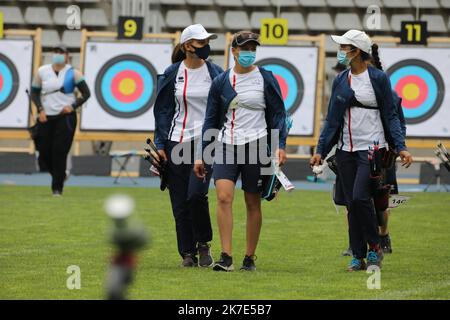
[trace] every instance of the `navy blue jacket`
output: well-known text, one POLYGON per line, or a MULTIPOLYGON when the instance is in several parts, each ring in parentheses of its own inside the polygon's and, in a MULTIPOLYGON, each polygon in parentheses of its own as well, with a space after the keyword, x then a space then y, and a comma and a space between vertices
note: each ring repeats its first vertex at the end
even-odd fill
MULTIPOLYGON (((205 133, 208 129, 222 129, 224 124, 229 106, 232 101, 237 95, 229 80, 230 69, 213 80, 209 94, 206 113, 202 131, 202 137, 205 133)), ((284 103, 279 85, 272 72, 260 67, 259 68, 264 81, 264 95, 266 107, 265 110, 265 118, 268 130, 275 129, 279 129, 279 148, 284 149, 286 145, 287 134, 286 113, 284 103)), ((202 145, 203 151, 212 141, 203 140, 202 145)))
MULTIPOLYGON (((344 115, 346 110, 350 105, 350 101, 354 93, 348 82, 348 74, 351 69, 347 69, 339 74, 333 82, 331 95, 328 107, 328 111, 326 120, 320 136, 316 152, 324 158, 338 141, 344 121, 344 115)), ((369 66, 368 71, 379 109, 386 140, 391 147, 395 148, 397 152, 406 150, 405 141, 405 137, 402 131, 401 123, 398 115, 396 103, 395 104, 390 83, 386 74, 382 71, 373 67, 369 66)))
POLYGON ((392 92, 393 96, 394 104, 397 108, 397 113, 400 121, 401 129, 403 135, 406 139, 406 123, 402 107, 401 102, 402 104, 402 98, 398 96, 396 92, 393 90, 392 92))
MULTIPOLYGON (((176 76, 181 62, 177 62, 168 67, 162 75, 158 75, 157 88, 157 94, 154 106, 155 127, 154 140, 156 147, 160 150, 164 149, 167 141, 172 120, 174 116, 176 107, 174 93, 175 95, 175 86, 176 76)), ((217 65, 208 61, 205 61, 211 78, 212 80, 222 73, 223 73, 223 69, 217 65)))

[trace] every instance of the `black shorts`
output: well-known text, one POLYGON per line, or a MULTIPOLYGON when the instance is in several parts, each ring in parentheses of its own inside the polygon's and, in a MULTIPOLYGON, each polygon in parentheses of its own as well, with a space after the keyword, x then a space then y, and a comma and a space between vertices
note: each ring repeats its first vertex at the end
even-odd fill
POLYGON ((262 189, 262 175, 265 174, 263 168, 270 168, 270 159, 265 138, 242 145, 232 145, 223 143, 219 143, 215 150, 213 169, 213 176, 215 181, 222 179, 230 180, 236 183, 239 176, 241 177, 242 189, 247 192, 254 193, 261 193, 262 189))

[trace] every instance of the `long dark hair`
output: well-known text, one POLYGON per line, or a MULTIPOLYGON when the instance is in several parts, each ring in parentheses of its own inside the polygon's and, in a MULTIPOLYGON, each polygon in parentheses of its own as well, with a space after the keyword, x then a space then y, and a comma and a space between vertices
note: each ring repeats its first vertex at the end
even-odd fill
POLYGON ((175 63, 183 61, 185 58, 186 60, 186 55, 184 51, 182 49, 182 44, 180 43, 174 47, 171 58, 173 64, 174 63, 175 63))
POLYGON ((371 55, 365 52, 361 51, 361 59, 364 61, 370 61, 377 69, 382 70, 384 70, 383 69, 379 56, 378 48, 379 49, 378 45, 375 43, 373 43, 371 49, 372 47, 372 53, 371 55))

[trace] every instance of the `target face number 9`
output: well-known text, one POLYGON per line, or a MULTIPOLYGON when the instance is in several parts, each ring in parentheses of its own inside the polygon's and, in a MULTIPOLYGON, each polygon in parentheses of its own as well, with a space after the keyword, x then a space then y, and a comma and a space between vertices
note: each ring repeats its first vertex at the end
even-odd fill
POLYGON ((132 17, 120 16, 118 22, 118 39, 126 39, 141 40, 143 37, 143 17, 132 17))

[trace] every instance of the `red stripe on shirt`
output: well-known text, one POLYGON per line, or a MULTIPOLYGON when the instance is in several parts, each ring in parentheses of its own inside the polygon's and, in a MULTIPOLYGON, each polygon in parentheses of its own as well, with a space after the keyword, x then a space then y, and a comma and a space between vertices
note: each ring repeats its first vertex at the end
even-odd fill
POLYGON ((185 126, 186 128, 187 114, 187 96, 186 98, 187 90, 187 84, 188 80, 187 69, 184 70, 185 80, 183 92, 184 114, 185 113, 184 115, 182 131, 181 132, 180 143, 182 143, 184 134, 185 126))
MULTIPOLYGON (((232 113, 231 130, 231 143, 232 145, 234 141, 233 132, 234 127, 235 123, 235 109, 233 109, 232 113)), ((235 89, 236 81, 236 76, 234 73, 233 77, 233 81, 232 85, 233 89, 235 89)))
MULTIPOLYGON (((350 148, 350 152, 354 151, 353 150, 352 134, 351 131, 351 107, 349 107, 348 112, 348 124, 349 136, 350 148)), ((348 83, 349 81, 349 85, 351 88, 351 76, 349 72, 348 83)))

